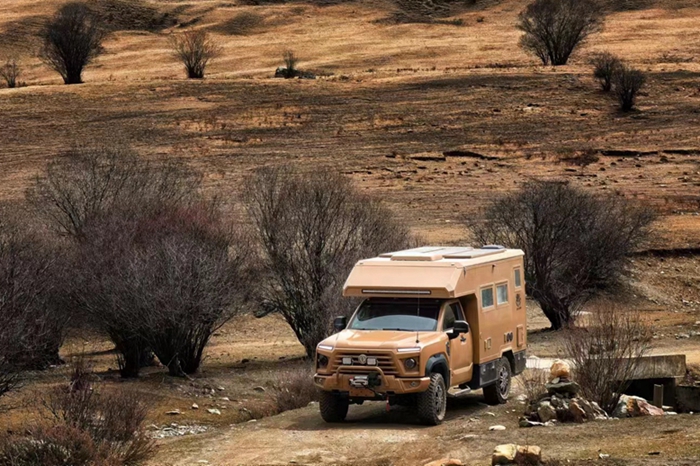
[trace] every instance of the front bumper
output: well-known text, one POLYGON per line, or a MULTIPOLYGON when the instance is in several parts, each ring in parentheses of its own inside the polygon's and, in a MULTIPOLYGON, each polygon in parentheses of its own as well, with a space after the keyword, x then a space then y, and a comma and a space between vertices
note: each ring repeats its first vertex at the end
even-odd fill
POLYGON ((367 398, 375 398, 377 393, 385 395, 418 393, 426 391, 429 387, 430 381, 430 377, 415 377, 405 378, 397 377, 392 375, 386 376, 380 368, 374 368, 360 372, 354 367, 349 367, 342 366, 333 374, 314 374, 314 382, 316 386, 325 391, 339 392, 348 394, 350 397, 367 398), (371 371, 379 372, 379 385, 370 388, 359 388, 352 385, 351 381, 354 377, 367 375, 371 371))

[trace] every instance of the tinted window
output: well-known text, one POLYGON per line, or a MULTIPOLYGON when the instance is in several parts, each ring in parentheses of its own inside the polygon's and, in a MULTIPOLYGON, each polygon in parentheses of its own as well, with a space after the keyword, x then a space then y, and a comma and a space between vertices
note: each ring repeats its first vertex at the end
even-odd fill
POLYGON ((363 302, 347 328, 358 330, 394 330, 417 331, 435 331, 437 327, 437 322, 442 301, 434 299, 402 299, 370 298, 363 302))
POLYGON ((514 274, 515 287, 518 288, 522 287, 521 286, 521 274, 520 269, 515 269, 514 274))
POLYGON ((497 304, 504 304, 508 302, 508 289, 507 284, 497 285, 497 304))
POLYGON ((481 304, 482 308, 485 308, 493 306, 494 304, 493 287, 488 287, 490 288, 485 288, 481 290, 481 304))

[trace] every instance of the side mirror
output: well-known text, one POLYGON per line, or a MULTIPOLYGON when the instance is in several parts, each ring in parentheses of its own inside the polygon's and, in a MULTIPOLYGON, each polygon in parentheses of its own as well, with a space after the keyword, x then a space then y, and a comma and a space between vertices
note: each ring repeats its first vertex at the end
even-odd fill
POLYGON ((343 330, 347 327, 347 317, 343 316, 339 316, 341 317, 336 317, 334 320, 334 329, 337 333, 343 330))
POLYGON ((455 334, 460 334, 467 333, 470 331, 470 327, 468 323, 469 322, 459 320, 455 321, 453 326, 453 330, 455 334))

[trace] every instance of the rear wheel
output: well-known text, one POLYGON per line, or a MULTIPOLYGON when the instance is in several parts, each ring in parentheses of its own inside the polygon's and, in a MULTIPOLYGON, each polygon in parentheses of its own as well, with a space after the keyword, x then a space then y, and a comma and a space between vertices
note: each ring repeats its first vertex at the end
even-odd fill
POLYGON ((487 403, 492 405, 503 404, 507 402, 510 392, 512 377, 510 363, 507 358, 503 357, 496 363, 497 376, 497 380, 495 384, 483 388, 484 397, 487 403))
POLYGON ((444 380, 442 375, 438 373, 431 374, 429 389, 424 392, 417 395, 416 403, 417 413, 420 420, 424 423, 430 425, 438 425, 444 420, 446 411, 447 391, 444 380))
POLYGON ((319 403, 321 415, 324 421, 331 423, 335 423, 344 421, 347 415, 349 406, 349 400, 329 392, 321 391, 320 396, 320 403, 319 403))

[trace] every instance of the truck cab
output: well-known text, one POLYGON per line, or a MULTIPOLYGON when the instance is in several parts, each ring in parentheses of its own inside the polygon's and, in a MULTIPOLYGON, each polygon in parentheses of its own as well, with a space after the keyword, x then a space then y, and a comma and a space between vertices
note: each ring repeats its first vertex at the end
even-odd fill
POLYGON ((445 417, 447 395, 450 388, 455 395, 482 388, 487 402, 494 404, 507 402, 513 377, 524 370, 526 354, 526 319, 522 251, 493 246, 479 248, 463 247, 427 247, 383 254, 376 258, 358 261, 342 289, 345 296, 364 298, 350 318, 340 317, 334 322, 336 333, 317 345, 315 383, 321 390, 321 415, 327 422, 339 422, 345 419, 350 405, 370 400, 383 400, 389 403, 412 406, 421 422, 438 425, 445 417))

